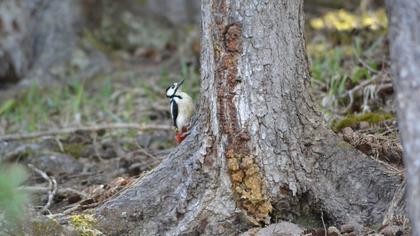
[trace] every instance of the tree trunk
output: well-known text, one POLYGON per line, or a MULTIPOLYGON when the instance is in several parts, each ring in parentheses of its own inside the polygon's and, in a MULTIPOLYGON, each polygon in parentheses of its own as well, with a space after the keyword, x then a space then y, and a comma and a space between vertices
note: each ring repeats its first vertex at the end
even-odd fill
POLYGON ((324 126, 309 93, 309 77, 303 32, 303 0, 266 0, 262 1, 240 0, 202 0, 202 81, 200 107, 190 135, 163 163, 121 194, 98 208, 96 214, 103 231, 115 235, 174 235, 185 234, 226 235, 237 234, 252 226, 283 220, 299 222, 315 219, 320 222, 322 214, 327 224, 350 223, 355 225, 380 223, 401 182, 401 178, 353 148, 339 138, 324 126))
POLYGON ((404 149, 404 160, 406 168, 409 211, 410 218, 413 223, 413 235, 420 235, 420 205, 419 203, 420 195, 420 124, 419 120, 420 114, 420 104, 419 100, 420 90, 420 25, 418 24, 420 19, 420 1, 416 0, 404 1, 388 0, 387 5, 389 14, 390 28, 389 37, 391 45, 390 50, 392 69, 396 79, 394 83, 397 95, 398 113, 399 124, 402 142, 404 149))

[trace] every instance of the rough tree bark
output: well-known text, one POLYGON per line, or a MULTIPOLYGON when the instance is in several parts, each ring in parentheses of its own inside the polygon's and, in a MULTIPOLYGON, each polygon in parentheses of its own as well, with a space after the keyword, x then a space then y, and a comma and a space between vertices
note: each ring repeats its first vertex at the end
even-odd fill
POLYGON ((416 0, 404 1, 388 0, 387 3, 390 25, 389 40, 390 38, 390 51, 392 70, 396 78, 394 85, 397 93, 398 115, 400 129, 402 142, 404 149, 404 160, 406 168, 407 180, 407 190, 410 218, 413 223, 413 235, 420 235, 420 206, 419 202, 420 196, 420 127, 419 119, 420 115, 420 104, 419 100, 420 90, 420 27, 418 23, 420 19, 420 1, 416 0))
POLYGON ((195 124, 189 137, 159 166, 118 196, 99 207, 96 212, 101 229, 112 235, 178 235, 183 234, 226 235, 237 234, 254 225, 265 224, 283 219, 296 220, 306 218, 321 220, 321 212, 328 223, 373 224, 380 223, 402 179, 344 142, 324 126, 309 93, 308 87, 309 79, 303 32, 304 21, 302 8, 303 0, 202 0, 202 77, 201 98, 195 124))

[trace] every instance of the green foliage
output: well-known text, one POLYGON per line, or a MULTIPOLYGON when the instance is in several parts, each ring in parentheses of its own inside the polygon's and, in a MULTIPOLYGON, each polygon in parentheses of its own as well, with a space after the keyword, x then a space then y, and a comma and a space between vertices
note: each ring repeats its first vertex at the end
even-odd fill
POLYGON ((72 156, 77 159, 80 158, 84 150, 86 150, 86 145, 85 145, 81 143, 64 143, 63 146, 64 153, 66 153, 72 156))
MULTIPOLYGON (((106 77, 93 78, 91 82, 96 84, 88 89, 85 81, 74 79, 68 83, 60 86, 54 85, 47 87, 34 83, 27 89, 18 92, 15 97, 0 103, 0 116, 3 126, 7 133, 20 132, 30 132, 64 126, 74 123, 83 123, 94 122, 100 119, 109 122, 122 120, 121 114, 111 110, 116 106, 119 101, 113 98, 114 90, 113 85, 110 78, 106 77)), ((130 102, 124 104, 127 111, 133 110, 133 97, 130 102)), ((130 116, 125 115, 128 120, 130 116)), ((126 96, 133 96, 131 94, 126 96)))
POLYGON ((108 45, 97 39, 94 34, 90 31, 89 30, 85 30, 83 40, 85 41, 91 45, 98 50, 106 54, 111 54, 112 50, 112 48, 108 45))
POLYGON ((3 164, 0 164, 0 213, 5 213, 6 219, 11 222, 15 222, 19 220, 23 217, 24 209, 24 205, 28 202, 28 198, 27 194, 17 188, 26 180, 27 176, 26 172, 21 166, 13 165, 7 166, 3 164))
MULTIPOLYGON (((346 92, 348 87, 352 87, 362 81, 371 79, 371 73, 366 66, 357 64, 356 60, 356 46, 341 46, 329 48, 330 46, 323 45, 323 43, 319 43, 318 45, 310 45, 308 50, 311 57, 311 68, 313 80, 312 83, 315 87, 320 86, 326 88, 329 95, 339 96, 346 92)), ((370 63, 372 69, 377 68, 378 64, 373 62, 370 63)))
POLYGON ((73 94, 74 96, 72 100, 72 108, 75 113, 79 111, 81 107, 81 105, 84 99, 84 87, 81 81, 79 80, 72 80, 69 85, 69 89, 73 94))
POLYGON ((32 85, 29 89, 18 94, 14 99, 5 101, 0 107, 2 107, 2 119, 6 119, 7 128, 16 131, 15 129, 22 129, 26 131, 34 131, 39 129, 52 123, 51 115, 62 114, 70 120, 69 116, 79 112, 85 97, 83 86, 77 82, 74 82, 67 86, 56 88, 52 87, 48 88, 44 88, 34 83, 32 85))
POLYGON ((363 121, 369 122, 369 124, 377 124, 383 121, 388 120, 395 118, 392 114, 384 113, 366 113, 364 114, 359 115, 353 114, 349 115, 344 118, 340 120, 334 120, 332 124, 332 128, 335 132, 339 132, 341 130, 346 127, 351 127, 363 121))
POLYGON ((109 78, 105 78, 105 80, 103 86, 101 90, 101 93, 102 97, 106 98, 110 98, 112 94, 113 91, 111 79, 109 78))
MULTIPOLYGON (((182 80, 185 80, 182 86, 182 90, 188 93, 192 97, 194 101, 197 101, 200 91, 200 76, 199 72, 195 70, 194 66, 189 66, 187 63, 182 61, 180 65, 180 73, 171 79, 171 77, 167 70, 161 70, 161 77, 157 84, 160 87, 161 91, 165 91, 166 88, 174 82, 178 82, 182 80)), ((159 93, 154 95, 163 96, 159 93)))
POLYGON ((370 75, 368 69, 363 67, 357 66, 353 68, 353 72, 351 77, 351 81, 355 84, 356 84, 363 80, 364 79, 369 79, 370 77, 370 75))
MULTIPOLYGON (((69 235, 64 232, 63 233, 63 228, 58 221, 52 218, 44 217, 46 218, 37 218, 31 219, 30 224, 29 222, 29 226, 25 226, 32 229, 29 231, 33 234, 30 236, 40 236, 61 235, 69 235)), ((19 235, 21 234, 16 234, 19 235)))
MULTIPOLYGON (((310 59, 312 76, 311 87, 313 93, 320 103, 321 107, 326 119, 331 121, 343 115, 354 112, 358 112, 371 105, 374 98, 364 94, 364 88, 369 85, 368 81, 374 78, 386 79, 388 67, 386 61, 387 50, 385 38, 386 38, 386 30, 382 27, 375 28, 372 24, 376 24, 376 20, 371 21, 368 16, 363 15, 366 19, 356 19, 354 14, 343 12, 334 12, 325 16, 336 19, 335 26, 327 27, 323 27, 323 31, 313 31, 313 20, 308 29, 307 35, 308 37, 307 51, 310 59), (351 31, 344 29, 352 25, 356 27, 351 31), (355 93, 352 89, 362 84, 355 93), (358 23, 368 24, 363 26, 358 23), (358 21, 352 23, 352 20, 358 21)), ((373 81, 371 84, 378 83, 373 81)))
POLYGON ((200 75, 198 71, 196 71, 194 67, 186 65, 188 64, 182 61, 181 66, 181 72, 178 77, 178 81, 185 80, 184 84, 183 85, 184 89, 183 90, 190 94, 194 101, 197 101, 200 91, 200 75))
POLYGON ((1 105, 0 110, 0 116, 3 113, 7 112, 13 108, 16 103, 17 102, 13 99, 9 99, 7 100, 1 105))

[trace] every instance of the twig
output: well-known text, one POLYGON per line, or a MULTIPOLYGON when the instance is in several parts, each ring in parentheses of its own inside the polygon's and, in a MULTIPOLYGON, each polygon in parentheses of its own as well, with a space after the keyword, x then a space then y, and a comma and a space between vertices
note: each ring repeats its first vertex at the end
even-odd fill
POLYGON ((136 140, 136 145, 138 148, 138 150, 136 150, 147 156, 153 159, 160 159, 146 151, 139 143, 137 139, 136 140))
POLYGON ((354 50, 352 50, 354 55, 356 56, 359 62, 360 63, 365 67, 372 73, 378 73, 379 71, 375 69, 374 69, 363 60, 362 59, 358 54, 354 48, 351 48, 354 50))
POLYGON ((63 215, 66 215, 75 211, 79 209, 81 205, 79 204, 81 203, 76 203, 78 204, 75 204, 71 207, 67 209, 62 212, 63 215))
MULTIPOLYGON (((345 113, 352 107, 354 100, 353 94, 354 94, 360 90, 364 89, 374 83, 383 78, 377 75, 376 75, 371 78, 373 79, 363 81, 359 84, 338 97, 338 98, 342 98, 349 97, 350 100, 346 107, 341 111, 338 111, 334 110, 334 113, 339 113, 343 114, 345 113)), ((387 81, 382 81, 383 84, 382 84, 375 88, 376 93, 377 93, 382 90, 387 88, 392 87, 392 83, 391 83, 387 81)))
POLYGON ((37 168, 33 165, 32 164, 28 164, 28 167, 38 174, 39 175, 49 183, 48 189, 49 189, 48 199, 47 202, 41 210, 41 213, 47 212, 49 207, 51 206, 53 199, 57 191, 57 184, 56 180, 52 177, 48 176, 46 173, 41 170, 37 168))
POLYGON ((80 203, 74 203, 76 204, 68 205, 63 212, 49 215, 48 217, 50 217, 56 219, 59 217, 62 218, 66 218, 68 215, 69 214, 77 210, 81 207, 80 203))
POLYGON ((57 183, 55 179, 55 178, 50 177, 52 185, 52 189, 48 196, 47 204, 41 209, 41 212, 45 212, 48 211, 49 208, 53 201, 53 199, 57 191, 57 183))
POLYGON ((157 160, 161 160, 162 158, 157 157, 151 154, 144 149, 140 147, 139 149, 134 152, 139 152, 152 159, 157 160))
POLYGON ((82 197, 83 198, 88 198, 88 195, 84 192, 80 191, 70 188, 61 188, 63 189, 58 189, 58 192, 62 193, 60 194, 67 193, 74 193, 82 197))
POLYGON ((97 134, 95 131, 92 135, 93 139, 93 143, 94 149, 96 155, 99 160, 99 161, 103 161, 104 160, 101 155, 98 149, 97 138, 97 134))
POLYGON ((18 188, 20 189, 18 190, 21 190, 26 192, 37 193, 41 193, 48 192, 50 189, 48 187, 40 186, 23 186, 18 188))
POLYGON ((364 66, 371 72, 374 73, 378 73, 379 71, 375 69, 374 69, 364 61, 358 56, 356 57, 358 57, 358 61, 364 66))
POLYGON ((369 80, 365 80, 361 82, 361 83, 349 90, 344 94, 338 97, 343 98, 350 95, 351 94, 353 94, 359 90, 360 90, 369 85, 383 78, 378 76, 373 76, 373 78, 369 80))
MULTIPOLYGON (((51 188, 42 186, 37 185, 39 186, 23 186, 19 188, 19 190, 35 193, 42 193, 49 192, 51 188)), ((87 198, 88 196, 87 194, 81 191, 76 190, 71 188, 57 188, 57 190, 56 194, 60 195, 64 195, 69 193, 73 193, 78 195, 82 197, 83 198, 87 198)))
POLYGON ((65 152, 64 147, 60 140, 58 139, 60 138, 54 137, 54 141, 55 140, 57 144, 60 149, 60 151, 64 153, 65 152))
POLYGON ((325 222, 324 221, 323 212, 321 209, 321 218, 324 230, 324 235, 327 236, 328 234, 328 230, 326 228, 325 222))
POLYGON ((388 173, 401 176, 404 176, 404 169, 402 169, 395 167, 392 165, 379 159, 378 157, 374 158, 373 156, 369 155, 367 155, 368 157, 377 162, 383 165, 388 173))
POLYGON ((33 165, 32 164, 28 164, 28 167, 38 174, 39 175, 44 179, 49 182, 50 182, 50 178, 49 177, 46 173, 41 170, 37 168, 33 165))
POLYGON ((15 140, 30 139, 37 138, 45 136, 51 136, 62 135, 76 132, 85 131, 98 131, 108 129, 136 129, 143 132, 147 131, 164 130, 162 131, 172 130, 172 126, 162 125, 143 125, 132 123, 114 123, 112 124, 106 124, 90 126, 85 126, 71 127, 63 128, 58 130, 54 130, 42 132, 25 133, 0 136, 0 141, 10 141, 15 140))

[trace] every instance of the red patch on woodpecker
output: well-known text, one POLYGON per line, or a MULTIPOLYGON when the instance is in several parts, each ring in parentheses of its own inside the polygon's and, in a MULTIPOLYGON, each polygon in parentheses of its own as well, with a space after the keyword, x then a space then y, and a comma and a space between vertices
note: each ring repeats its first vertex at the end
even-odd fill
POLYGON ((181 134, 183 133, 176 133, 175 138, 177 144, 180 144, 185 138, 186 137, 181 134))
POLYGON ((175 136, 176 143, 179 144, 185 139, 188 134, 187 131, 188 133, 188 129, 185 127, 184 127, 180 130, 182 131, 177 132, 175 136))

